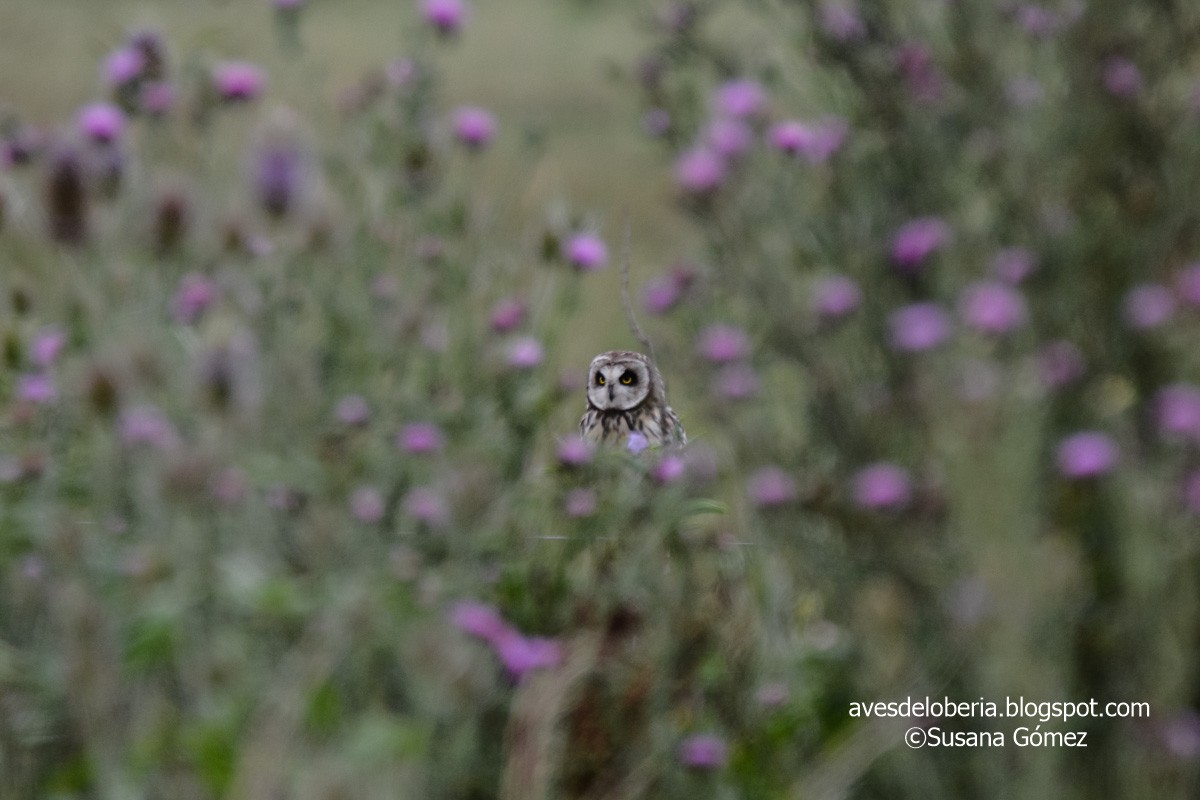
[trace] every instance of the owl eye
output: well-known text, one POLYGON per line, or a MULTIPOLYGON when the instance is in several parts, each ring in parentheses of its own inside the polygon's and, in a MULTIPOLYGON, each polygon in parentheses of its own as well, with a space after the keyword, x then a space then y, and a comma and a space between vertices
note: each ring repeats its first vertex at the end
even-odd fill
POLYGON ((597 372, 595 378, 596 385, 603 386, 606 384, 606 380, 602 373, 597 372))
POLYGON ((637 375, 631 371, 625 371, 620 378, 620 382, 624 385, 634 385, 637 381, 637 375))

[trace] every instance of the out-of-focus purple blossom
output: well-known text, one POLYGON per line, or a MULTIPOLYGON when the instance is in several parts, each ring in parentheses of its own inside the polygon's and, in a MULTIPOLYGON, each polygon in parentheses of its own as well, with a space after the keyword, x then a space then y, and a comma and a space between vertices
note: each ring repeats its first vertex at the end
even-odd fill
POLYGON ((21 561, 20 573, 23 578, 29 581, 39 581, 45 576, 46 570, 46 561, 37 554, 32 553, 26 555, 21 561))
POLYGON ((1020 109, 1026 109, 1037 105, 1044 99, 1045 93, 1041 83, 1034 76, 1024 75, 1013 77, 1006 85, 1005 94, 1011 106, 1020 109))
POLYGON ((171 83, 164 81, 146 82, 141 88, 139 97, 141 109, 151 116, 159 117, 166 114, 174 106, 176 99, 176 89, 171 83))
POLYGON ((734 79, 721 84, 713 93, 713 107, 717 115, 740 119, 758 117, 767 110, 768 100, 766 92, 760 83, 751 79, 734 79))
POLYGON ((822 32, 832 40, 843 43, 859 41, 865 38, 867 33, 866 26, 859 14, 855 3, 845 0, 828 0, 821 4, 819 12, 819 22, 822 32))
POLYGON ((231 61, 217 64, 212 71, 213 86, 221 99, 231 102, 243 102, 255 100, 263 91, 266 81, 266 76, 262 69, 256 65, 248 62, 231 61))
POLYGON ((951 333, 951 321, 949 315, 941 306, 931 302, 924 302, 905 306, 893 312, 889 318, 890 344, 896 350, 908 352, 918 352, 930 350, 944 343, 951 333))
POLYGON ((166 69, 167 46, 163 35, 160 31, 153 29, 142 29, 131 34, 127 40, 128 46, 140 52, 145 60, 141 76, 151 80, 158 80, 163 77, 166 69))
POLYGON ((576 468, 590 463, 594 455, 594 445, 578 437, 570 437, 559 441, 557 448, 557 459, 562 466, 576 468))
POLYGON ((397 439, 398 446, 404 451, 412 455, 424 455, 436 452, 442 449, 444 445, 444 435, 439 427, 431 423, 411 423, 403 427, 397 439))
POLYGON ((1107 434, 1096 431, 1084 431, 1070 436, 1061 441, 1056 452, 1056 462, 1060 473, 1067 478, 1078 479, 1094 478, 1110 472, 1117 464, 1120 454, 1116 442, 1107 434))
POLYGON ((52 403, 57 397, 57 393, 50 375, 43 373, 27 373, 18 377, 16 394, 19 400, 37 405, 46 405, 52 403))
POLYGON ((489 144, 496 134, 497 126, 495 118, 490 111, 478 106, 465 106, 459 108, 455 111, 453 125, 455 134, 459 141, 468 148, 474 150, 481 149, 489 144))
POLYGON ((754 139, 753 132, 747 124, 739 119, 719 117, 709 122, 704 131, 703 138, 706 144, 722 157, 729 158, 734 158, 744 155, 752 146, 754 139))
POLYGON ((950 228, 946 222, 938 217, 928 216, 911 220, 900 227, 893 236, 891 244, 891 258, 896 267, 905 273, 911 274, 917 272, 929 257, 946 245, 950 237, 950 228))
POLYGON ((124 46, 109 54, 105 60, 102 71, 105 82, 111 87, 118 88, 130 83, 140 77, 146 63, 145 57, 141 51, 133 47, 124 46))
POLYGON ((684 455, 685 464, 689 480, 699 485, 709 484, 719 476, 719 462, 716 454, 712 448, 702 443, 692 443, 688 447, 684 455))
POLYGON ((286 514, 295 514, 303 510, 307 502, 307 497, 304 492, 282 483, 278 483, 267 487, 264 493, 264 500, 267 507, 274 511, 286 514))
POLYGON ((450 510, 445 500, 438 491, 430 487, 416 487, 408 492, 403 501, 403 507, 406 514, 417 521, 433 527, 443 527, 450 522, 450 510))
POLYGON ((658 276, 647 283, 643 290, 643 306, 648 312, 656 315, 666 313, 676 306, 684 293, 691 285, 695 278, 694 270, 685 266, 678 266, 671 269, 667 274, 658 276))
POLYGON ((372 486, 363 486, 355 490, 350 499, 349 505, 352 516, 358 521, 369 524, 378 523, 383 517, 385 506, 384 498, 380 491, 372 486))
POLYGON ((422 4, 422 13, 427 22, 431 24, 440 35, 451 36, 458 33, 462 26, 466 23, 468 15, 468 6, 461 0, 425 0, 422 4))
POLYGON ((514 680, 519 681, 532 670, 556 667, 562 660, 562 649, 555 640, 537 637, 527 637, 512 628, 502 633, 494 645, 496 653, 514 680))
POLYGON ((912 498, 912 483, 907 471, 897 465, 886 462, 880 462, 865 467, 856 474, 853 481, 853 494, 856 504, 865 509, 874 510, 895 510, 902 509, 910 503, 912 498))
POLYGON ((679 757, 682 764, 690 768, 701 770, 713 770, 723 768, 729 760, 728 746, 723 738, 714 734, 695 734, 687 738, 680 744, 679 757))
POLYGON ((745 331, 740 328, 724 324, 713 324, 704 329, 699 338, 697 349, 701 356, 712 363, 722 364, 738 360, 748 356, 750 349, 750 341, 745 331))
POLYGON ((825 163, 844 145, 849 132, 849 127, 845 121, 837 117, 828 117, 813 123, 809 123, 799 120, 788 120, 776 124, 768 131, 768 139, 773 147, 789 155, 801 156, 813 165, 825 163))
POLYGON ((755 694, 756 701, 760 706, 770 709, 776 709, 786 704, 790 698, 790 692, 786 684, 778 682, 764 684, 758 688, 755 694))
POLYGON ((851 314, 858 309, 862 301, 862 291, 855 281, 844 275, 833 275, 821 279, 813 288, 812 301, 814 310, 823 321, 833 321, 841 319, 851 314))
POLYGON ((1148 330, 1160 327, 1171 319, 1176 310, 1176 299, 1168 288, 1159 284, 1142 284, 1131 289, 1125 296, 1122 307, 1124 320, 1130 328, 1138 330, 1148 330))
POLYGON ((305 179, 305 156, 295 143, 277 136, 271 138, 257 153, 254 165, 254 186, 259 202, 267 213, 274 217, 285 217, 295 206, 305 179))
POLYGON ((592 489, 584 488, 578 488, 568 492, 564 499, 564 510, 567 515, 573 518, 584 518, 592 516, 596 512, 597 506, 597 495, 592 489))
POLYGON ((665 455, 653 469, 652 474, 656 481, 665 485, 676 483, 683 477, 686 471, 686 465, 681 457, 674 455, 665 455))
POLYGON ((710 193, 720 187, 726 178, 727 170, 725 160, 717 153, 706 147, 695 147, 684 152, 676 161, 674 171, 676 181, 681 189, 688 193, 699 195, 710 193))
POLYGON ((1036 268, 1037 264, 1036 256, 1028 249, 1020 247, 1003 248, 997 252, 993 258, 991 264, 992 274, 1000 280, 1012 285, 1016 285, 1025 281, 1036 268))
POLYGON ((698 17, 698 9, 696 4, 687 0, 680 0, 676 2, 671 2, 656 15, 657 22, 669 33, 677 36, 688 32, 694 25, 698 17))
POLYGON ((1182 268, 1175 276, 1175 287, 1180 300, 1192 307, 1200 308, 1200 263, 1193 263, 1182 268))
POLYGON ((198 273, 189 273, 184 276, 172 300, 171 307, 172 316, 177 323, 185 325, 194 324, 218 299, 218 288, 211 279, 198 273))
POLYGON ((517 338, 510 343, 507 353, 507 360, 510 365, 516 368, 526 370, 536 368, 544 361, 544 349, 540 341, 535 338, 526 336, 517 338))
POLYGON ((1176 383, 1163 388, 1157 393, 1155 401, 1155 415, 1159 431, 1165 437, 1172 439, 1182 439, 1200 443, 1200 387, 1186 383, 1176 383))
POLYGON ((568 262, 577 269, 584 272, 590 272, 600 270, 606 265, 608 258, 608 250, 603 240, 597 235, 583 231, 572 236, 565 243, 564 254, 568 262))
POLYGON ((78 122, 80 131, 86 138, 99 143, 111 143, 119 139, 124 131, 125 123, 125 117, 121 110, 114 105, 106 103, 94 103, 84 107, 79 111, 78 122))
POLYGON ((723 366, 715 375, 713 384, 717 395, 723 399, 737 401, 752 398, 759 393, 760 383, 757 373, 748 364, 740 363, 734 363, 723 366))
POLYGON ((1015 11, 1014 16, 1015 23, 1033 38, 1049 38, 1059 33, 1064 23, 1056 13, 1042 6, 1031 4, 1020 5, 1015 11))
POLYGON ((393 59, 385 66, 385 77, 392 86, 398 89, 405 89, 412 85, 419 74, 419 70, 416 61, 410 57, 401 56, 393 59))
POLYGON ((944 93, 945 79, 935 62, 931 51, 924 43, 910 42, 901 46, 897 52, 897 65, 910 91, 917 102, 923 105, 933 105, 940 101, 944 93))
POLYGON ((224 506, 236 506, 245 499, 248 489, 248 483, 245 473, 237 467, 228 467, 223 469, 215 475, 210 486, 210 492, 215 499, 224 506))
POLYGON ((1200 757, 1200 715, 1193 710, 1189 709, 1174 715, 1160 726, 1159 734, 1165 749, 1174 757, 1185 760, 1193 760, 1200 757))
POLYGON ((782 469, 776 466, 768 466, 759 469, 750 475, 747 481, 747 493, 754 504, 763 508, 777 507, 795 501, 798 496, 798 488, 794 479, 782 469))
POLYGON ((636 455, 646 450, 649 446, 649 442, 646 436, 639 432, 635 431, 631 431, 628 436, 626 447, 628 451, 636 455))
POLYGON ((527 315, 527 306, 523 299, 516 297, 507 297, 497 302, 490 312, 490 323, 493 330, 499 333, 509 333, 522 325, 527 315))
POLYGON ((334 413, 335 419, 341 424, 354 427, 363 427, 369 423, 371 416, 370 408, 365 398, 360 395, 354 394, 342 397, 336 405, 334 413))
POLYGON ((30 361, 38 367, 44 369, 50 366, 57 360, 65 346, 67 339, 66 332, 56 326, 47 326, 36 333, 30 347, 29 354, 30 361))
POLYGON ((1127 100, 1136 97, 1142 90, 1144 81, 1141 72, 1135 63, 1126 57, 1114 56, 1107 58, 1102 67, 1102 79, 1105 90, 1115 97, 1127 100))
POLYGON ((671 114, 665 109, 656 107, 648 110, 644 113, 641 122, 642 130, 650 136, 656 138, 664 136, 671 130, 672 122, 671 114))
POLYGON ((160 409, 152 405, 138 405, 126 409, 121 413, 118 423, 119 437, 126 446, 134 447, 143 445, 160 450, 171 450, 180 443, 174 426, 160 409))
POLYGON ((428 263, 434 263, 441 259, 445 251, 445 244, 441 237, 434 234, 426 234, 419 237, 415 244, 414 249, 418 258, 422 261, 428 263))
POLYGON ((1193 514, 1200 516, 1200 469, 1192 472, 1186 477, 1184 485, 1184 504, 1187 510, 1193 514))
POLYGON ((1018 291, 1003 283, 984 281, 969 285, 963 292, 960 301, 960 311, 965 324, 983 333, 998 336, 1008 334, 1024 326, 1028 319, 1028 309, 1024 298, 1018 291))
POLYGON ((474 601, 458 601, 450 609, 450 620, 453 625, 468 634, 482 639, 493 645, 509 632, 510 627, 495 607, 474 601))
POLYGON ((1086 366, 1082 353, 1074 343, 1064 340, 1058 340, 1045 345, 1039 353, 1039 374, 1042 382, 1047 388, 1056 389, 1072 384, 1083 376, 1086 366))

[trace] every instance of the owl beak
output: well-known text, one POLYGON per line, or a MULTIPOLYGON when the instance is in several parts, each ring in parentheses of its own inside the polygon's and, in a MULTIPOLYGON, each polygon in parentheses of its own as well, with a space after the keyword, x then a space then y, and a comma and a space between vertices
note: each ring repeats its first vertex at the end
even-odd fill
POLYGON ((614 399, 614 385, 610 383, 608 386, 608 396, 610 401, 614 399))

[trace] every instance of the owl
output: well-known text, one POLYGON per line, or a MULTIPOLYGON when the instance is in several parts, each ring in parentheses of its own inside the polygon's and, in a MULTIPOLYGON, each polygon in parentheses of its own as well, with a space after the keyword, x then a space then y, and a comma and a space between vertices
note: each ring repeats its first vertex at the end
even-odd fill
POLYGON ((651 446, 669 446, 680 447, 686 444, 686 435, 678 417, 667 402, 664 380, 652 361, 641 353, 626 351, 608 351, 597 356, 591 361, 587 378, 587 408, 580 422, 581 435, 585 440, 596 443, 606 442, 625 443, 631 431, 641 433, 651 446))

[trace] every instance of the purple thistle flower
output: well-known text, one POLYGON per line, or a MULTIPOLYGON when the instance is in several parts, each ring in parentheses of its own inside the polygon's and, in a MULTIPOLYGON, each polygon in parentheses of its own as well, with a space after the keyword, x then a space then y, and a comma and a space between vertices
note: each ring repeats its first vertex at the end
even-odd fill
POLYGON ((608 257, 607 247, 602 239, 594 234, 585 232, 573 235, 567 242, 564 249, 567 261, 578 270, 585 272, 597 271, 606 265, 608 257))
POLYGON ((1039 372, 1042 383, 1049 389, 1058 389, 1073 383, 1083 376, 1086 368, 1082 352, 1071 341, 1059 340, 1044 346, 1039 354, 1039 372))
POLYGON ((1193 760, 1200 756, 1200 715, 1190 708, 1174 715, 1161 725, 1158 734, 1166 751, 1176 758, 1184 760, 1193 760))
POLYGON ((138 405, 122 411, 118 422, 119 436, 125 446, 134 447, 143 445, 159 450, 167 450, 175 448, 179 443, 178 435, 173 425, 163 412, 153 405, 138 405))
POLYGON ((706 147, 695 147, 683 153, 676 161, 674 171, 676 182, 683 191, 696 195, 702 195, 715 191, 725 180, 727 171, 724 159, 714 151, 706 147))
POLYGON ((627 448, 630 453, 639 454, 649 448, 649 441, 645 435, 636 431, 631 431, 628 436, 627 443, 627 448))
POLYGON ((1054 12, 1044 7, 1030 4, 1026 4, 1017 8, 1014 16, 1016 24, 1032 37, 1045 39, 1054 36, 1061 30, 1062 21, 1054 12))
POLYGON ((648 282, 643 289, 642 298, 643 307, 651 314, 663 314, 670 310, 677 304, 681 294, 678 284, 669 274, 655 278, 648 282))
POLYGON ((527 315, 527 306, 523 299, 516 297, 509 297, 501 300, 491 309, 490 322, 493 331, 500 333, 511 332, 522 325, 527 315))
POLYGON ((747 356, 750 349, 750 342, 748 337, 742 329, 730 325, 720 324, 715 324, 704 329, 701 333, 697 348, 700 355, 711 363, 722 364, 738 360, 747 356))
POLYGON ((665 109, 656 107, 646 111, 642 118, 641 123, 642 130, 648 135, 655 138, 663 137, 671 130, 672 120, 670 113, 665 109))
POLYGON ((993 275, 1000 280, 1012 285, 1016 285, 1025 281, 1036 268, 1037 264, 1036 256, 1026 248, 1017 247, 1003 249, 997 252, 991 261, 991 270, 993 275))
POLYGON ((764 684, 759 687, 755 694, 756 702, 765 708, 774 709, 778 708, 786 704, 791 696, 788 688, 785 684, 778 682, 764 684))
POLYGON ((422 13, 424 17, 435 29, 441 36, 452 36, 458 33, 460 29, 466 22, 468 15, 468 8, 462 0, 425 0, 422 4, 422 13))
POLYGON ((236 506, 245 499, 247 492, 247 479, 245 473, 237 467, 227 467, 215 475, 210 486, 210 492, 215 499, 224 506, 236 506))
POLYGON ((1024 326, 1028 319, 1028 310, 1024 299, 1021 294, 1007 285, 1000 283, 984 281, 972 284, 963 291, 960 302, 961 314, 967 325, 983 333, 998 336, 1008 334, 1024 326))
POLYGON ((858 472, 853 480, 853 493, 855 501, 862 508, 872 510, 898 510, 908 505, 912 498, 912 485, 907 471, 897 465, 886 462, 880 462, 868 466, 858 472))
POLYGON ((151 116, 158 117, 165 115, 174 105, 176 100, 176 92, 173 85, 165 81, 155 81, 145 83, 140 90, 139 99, 141 109, 151 116))
POLYGON ((419 69, 415 60, 410 57, 400 56, 389 61, 385 68, 385 76, 390 84, 397 89, 405 89, 412 85, 419 74, 419 69))
POLYGON ((1175 275, 1175 284, 1178 296, 1185 303, 1193 307, 1200 308, 1200 263, 1192 263, 1183 268, 1175 275))
POLYGON ((354 427, 363 427, 369 423, 371 416, 370 408, 366 400, 361 395, 353 394, 342 397, 336 405, 334 413, 335 419, 341 424, 354 427))
POLYGON ((1155 414, 1159 431, 1167 439, 1186 440, 1200 443, 1200 387, 1185 383, 1177 383, 1162 388, 1158 393, 1155 400, 1155 414))
POLYGON ((724 739, 714 734, 697 734, 688 737, 680 744, 679 755, 680 760, 686 767, 702 770, 713 770, 722 768, 726 765, 729 756, 728 747, 724 739))
POLYGON ((596 494, 592 489, 584 488, 578 488, 568 492, 564 500, 564 511, 571 518, 584 518, 592 516, 596 511, 598 503, 596 494))
POLYGON ((115 106, 107 103, 95 103, 83 107, 79 113, 78 120, 79 129, 84 136, 94 142, 105 144, 114 142, 120 138, 125 126, 125 117, 121 110, 115 106))
POLYGON ((830 0, 821 4, 819 12, 820 16, 819 21, 820 27, 823 33, 832 40, 843 43, 859 41, 866 37, 867 31, 865 24, 859 15, 855 4, 846 0, 830 0))
POLYGON ((899 228, 893 236, 891 247, 891 257, 895 266, 903 272, 909 274, 917 272, 928 258, 946 245, 950 236, 950 227, 941 219, 932 215, 911 220, 899 228))
POLYGON ((450 609, 450 622, 465 633, 482 639, 492 644, 498 642, 510 629, 508 624, 495 607, 474 601, 458 601, 450 609))
POLYGON ((383 496, 378 489, 372 486, 364 486, 355 490, 350 499, 350 510, 352 515, 356 520, 368 524, 378 523, 383 517, 385 509, 385 504, 383 496))
POLYGON ((713 95, 713 106, 718 115, 739 119, 759 116, 767 110, 767 95, 761 84, 751 79, 734 79, 726 82, 717 87, 713 95))
POLYGON ((813 289, 812 302, 815 311, 824 321, 834 321, 844 318, 858 309, 862 301, 862 293, 857 283, 845 275, 832 275, 820 280, 813 289))
POLYGON ((706 144, 722 157, 729 158, 735 158, 745 154, 751 147, 753 143, 753 133, 748 125, 739 119, 727 118, 717 118, 708 123, 702 137, 706 144))
POLYGON ((1200 516, 1200 469, 1192 472, 1186 477, 1184 487, 1184 503, 1187 510, 1193 514, 1200 516))
POLYGON ((795 481, 788 473, 776 466, 768 466, 759 469, 750 475, 747 481, 747 493, 754 504, 762 508, 769 508, 784 505, 795 501, 798 496, 798 489, 795 481))
POLYGON ((454 114, 454 129, 456 137, 463 145, 472 150, 478 150, 487 146, 496 135, 497 125, 494 116, 487 110, 481 107, 473 106, 464 106, 456 110, 454 114))
POLYGON ((30 347, 29 356, 30 360, 35 366, 44 369, 52 365, 58 358, 66 344, 67 339, 65 331, 56 326, 48 326, 38 331, 30 347))
POLYGON ((527 370, 535 368, 544 361, 544 350, 542 344, 535 338, 526 336, 517 338, 510 344, 507 354, 507 360, 510 365, 518 369, 527 370))
POLYGON ((924 43, 910 42, 901 46, 897 52, 897 61, 898 67, 916 101, 923 105, 933 105, 940 101, 944 92, 945 79, 935 63, 932 52, 924 43))
POLYGON ((38 405, 46 405, 52 403, 57 397, 57 392, 49 375, 42 373, 27 373, 18 377, 16 395, 22 401, 38 405))
POLYGON ((450 520, 450 510, 441 494, 431 487, 416 487, 408 492, 403 501, 403 507, 406 514, 415 520, 433 527, 438 528, 446 526, 450 520))
POLYGON ((146 59, 141 51, 133 47, 126 46, 113 51, 106 58, 102 70, 105 82, 111 87, 118 88, 130 83, 139 78, 146 64, 146 59))
POLYGON ((193 325, 217 300, 218 292, 216 284, 209 277, 196 273, 189 273, 183 277, 171 305, 171 313, 176 322, 183 325, 193 325))
POLYGON ((426 455, 442 449, 444 445, 444 437, 440 428, 432 423, 414 423, 403 426, 397 441, 399 448, 412 455, 426 455))
POLYGON ((584 466, 592 461, 594 454, 594 448, 592 444, 580 438, 571 437, 559 441, 557 448, 557 458, 561 466, 574 468, 584 466))
POLYGON ((223 100, 231 102, 247 102, 256 99, 265 87, 266 77, 261 68, 249 62, 231 61, 221 63, 215 66, 212 73, 213 85, 217 93, 223 100))
POLYGON ((1061 441, 1056 452, 1056 462, 1060 473, 1065 477, 1073 479, 1081 479, 1098 477, 1112 471, 1119 459, 1119 450, 1114 440, 1107 434, 1095 431, 1086 431, 1069 436, 1061 441))
POLYGON ((778 123, 769 130, 768 137, 771 145, 785 154, 804 157, 808 162, 814 165, 825 163, 843 146, 849 131, 847 123, 839 117, 828 117, 815 123, 808 123, 798 120, 790 120, 778 123))
POLYGON ((254 167, 254 186, 259 202, 269 215, 279 218, 287 215, 294 207, 303 183, 305 170, 304 155, 294 144, 274 136, 258 153, 254 167))
POLYGON ((1134 62, 1125 57, 1114 56, 1105 60, 1102 69, 1102 79, 1105 90, 1115 97, 1126 100, 1132 99, 1140 93, 1143 87, 1143 79, 1140 71, 1134 62))
POLYGON ((894 350, 908 352, 920 352, 930 350, 942 344, 951 334, 951 323, 949 315, 936 303, 926 302, 909 305, 896 310, 889 316, 890 343, 894 350))
POLYGON ((1171 319, 1176 309, 1176 301, 1169 289, 1159 284, 1150 284, 1136 286, 1125 295, 1122 308, 1124 319, 1128 327, 1137 330, 1149 330, 1160 327, 1171 319))
POLYGON ((494 643, 496 653, 515 681, 521 681, 527 673, 533 670, 556 667, 562 660, 562 649, 555 640, 536 637, 527 637, 515 630, 509 629, 502 633, 494 643))
POLYGON ((760 382, 757 374, 752 367, 743 363, 732 363, 724 366, 715 375, 713 384, 716 394, 723 399, 736 401, 749 399, 757 395, 760 388, 760 382))
POLYGON ((686 465, 681 457, 673 455, 667 455, 662 458, 655 467, 652 472, 654 479, 661 484, 668 485, 678 482, 684 475, 686 471, 686 465))

